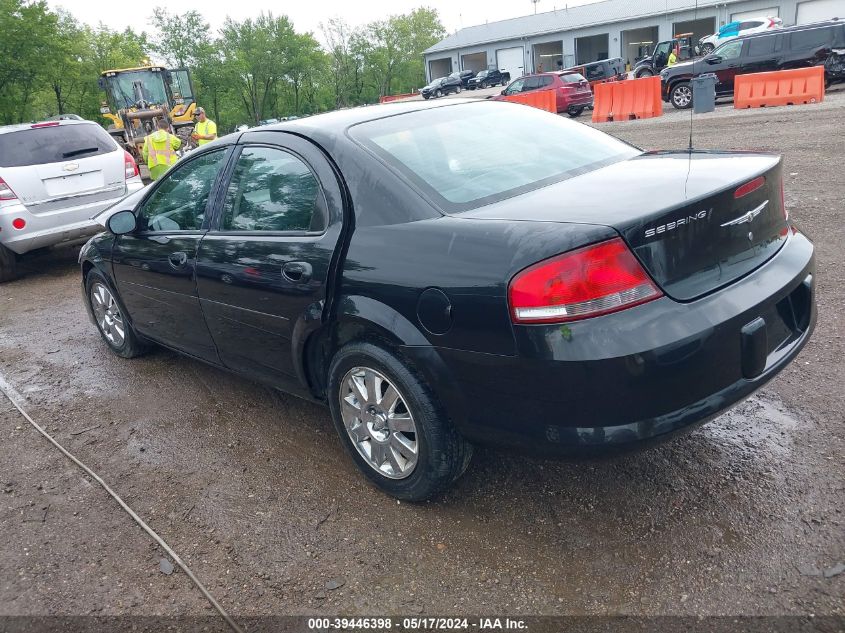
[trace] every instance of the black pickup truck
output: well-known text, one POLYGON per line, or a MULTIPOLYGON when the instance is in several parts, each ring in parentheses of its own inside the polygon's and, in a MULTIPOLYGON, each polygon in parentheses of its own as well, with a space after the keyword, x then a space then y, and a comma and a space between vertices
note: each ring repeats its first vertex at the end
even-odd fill
POLYGON ((485 88, 497 85, 505 86, 511 81, 510 72, 502 72, 497 69, 488 69, 480 72, 474 77, 467 82, 467 88, 472 90, 478 88, 485 88))

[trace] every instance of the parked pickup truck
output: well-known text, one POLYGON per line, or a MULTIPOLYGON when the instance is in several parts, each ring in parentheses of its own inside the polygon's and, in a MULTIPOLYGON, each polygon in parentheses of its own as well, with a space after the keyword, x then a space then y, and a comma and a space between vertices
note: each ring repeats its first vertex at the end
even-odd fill
POLYGON ((633 72, 635 78, 649 77, 658 75, 662 69, 667 67, 669 55, 673 49, 678 49, 678 62, 690 60, 698 54, 698 47, 692 43, 692 33, 684 34, 676 35, 674 39, 660 42, 656 45, 653 53, 636 62, 633 72))
POLYGON ((466 87, 471 90, 478 88, 485 88, 497 85, 505 86, 511 81, 510 72, 502 72, 497 69, 488 69, 480 72, 474 77, 469 80, 466 87))

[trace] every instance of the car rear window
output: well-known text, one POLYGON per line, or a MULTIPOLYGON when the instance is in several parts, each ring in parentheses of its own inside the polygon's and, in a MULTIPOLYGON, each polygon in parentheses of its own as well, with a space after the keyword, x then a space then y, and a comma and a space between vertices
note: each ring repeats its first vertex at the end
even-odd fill
POLYGON ((86 158, 119 150, 118 144, 100 126, 92 124, 60 125, 25 129, 0 135, 0 167, 17 167, 51 163, 86 158))
POLYGON ((567 74, 561 75, 561 79, 566 83, 579 83, 586 80, 581 74, 577 73, 571 73, 567 74))
POLYGON ((405 176, 446 212, 461 212, 597 169, 641 153, 636 148, 590 127, 523 105, 488 101, 428 109, 359 124, 350 129, 351 136, 405 176))

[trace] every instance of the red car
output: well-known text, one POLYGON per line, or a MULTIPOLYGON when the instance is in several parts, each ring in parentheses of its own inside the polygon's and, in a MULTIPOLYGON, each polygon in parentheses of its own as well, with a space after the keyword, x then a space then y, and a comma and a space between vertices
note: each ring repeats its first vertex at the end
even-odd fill
POLYGON ((514 81, 498 96, 493 97, 494 100, 504 100, 503 98, 511 95, 544 90, 555 90, 558 113, 566 112, 572 117, 577 117, 588 107, 592 107, 593 101, 593 94, 589 83, 581 74, 570 72, 549 72, 524 76, 514 81))

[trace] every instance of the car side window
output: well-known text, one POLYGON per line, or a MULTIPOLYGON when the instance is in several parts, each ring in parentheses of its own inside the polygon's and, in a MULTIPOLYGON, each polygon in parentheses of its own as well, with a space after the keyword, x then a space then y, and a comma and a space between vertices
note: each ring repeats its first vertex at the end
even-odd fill
POLYGON ((544 76, 540 77, 540 87, 543 88, 550 86, 553 82, 553 77, 551 76, 544 76))
POLYGON ((739 58, 743 44, 743 40, 734 40, 725 44, 714 52, 725 61, 739 58))
POLYGON ((831 39, 829 29, 822 28, 796 32, 791 34, 791 48, 794 50, 809 50, 821 47, 827 45, 831 39))
POLYGON ((506 90, 506 94, 509 95, 515 94, 523 91, 523 87, 525 83, 525 79, 518 79, 509 86, 506 90))
POLYGON ((540 86, 540 77, 527 77, 521 91, 525 92, 538 89, 540 86))
POLYGON ((226 156, 226 149, 220 149, 203 155, 183 164, 166 174, 151 196, 143 204, 137 214, 140 231, 174 231, 199 230, 203 224, 210 193, 226 156))
POLYGON ((307 164, 300 158, 285 150, 267 147, 245 147, 238 159, 225 198, 221 227, 225 231, 270 231, 279 232, 302 231, 323 231, 326 227, 326 204, 317 179, 307 164))
POLYGON ((774 52, 776 38, 771 36, 766 37, 761 37, 750 39, 748 42, 748 56, 753 57, 770 54, 774 52))

